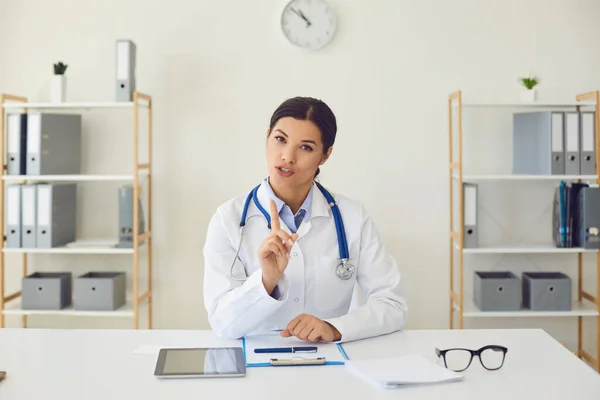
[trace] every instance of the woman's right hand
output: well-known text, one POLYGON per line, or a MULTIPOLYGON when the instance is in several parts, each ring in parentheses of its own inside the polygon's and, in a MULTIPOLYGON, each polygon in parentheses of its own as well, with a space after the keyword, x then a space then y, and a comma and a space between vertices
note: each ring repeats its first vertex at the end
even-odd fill
POLYGON ((297 234, 289 234, 280 228, 280 222, 275 202, 270 199, 269 211, 271 222, 271 232, 263 241, 260 246, 258 251, 258 255, 262 270, 262 282, 267 292, 271 294, 281 278, 288 264, 290 251, 298 236, 297 234))

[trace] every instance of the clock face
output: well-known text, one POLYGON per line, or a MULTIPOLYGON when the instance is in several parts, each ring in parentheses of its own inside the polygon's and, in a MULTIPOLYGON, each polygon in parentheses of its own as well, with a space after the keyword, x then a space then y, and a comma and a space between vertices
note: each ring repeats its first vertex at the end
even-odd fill
POLYGON ((291 43, 306 49, 317 49, 322 47, 328 43, 333 37, 337 25, 336 16, 324 0, 291 0, 286 6, 282 13, 281 22, 281 26, 284 34, 291 43))

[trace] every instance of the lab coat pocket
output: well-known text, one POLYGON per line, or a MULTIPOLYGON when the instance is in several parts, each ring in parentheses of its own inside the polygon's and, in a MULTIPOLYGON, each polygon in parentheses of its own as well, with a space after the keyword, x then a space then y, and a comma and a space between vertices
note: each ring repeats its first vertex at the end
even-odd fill
POLYGON ((323 318, 331 318, 346 314, 350 305, 356 280, 356 272, 347 280, 339 278, 337 272, 340 261, 339 257, 322 256, 321 261, 316 274, 317 279, 315 291, 318 303, 317 306, 323 313, 323 318))

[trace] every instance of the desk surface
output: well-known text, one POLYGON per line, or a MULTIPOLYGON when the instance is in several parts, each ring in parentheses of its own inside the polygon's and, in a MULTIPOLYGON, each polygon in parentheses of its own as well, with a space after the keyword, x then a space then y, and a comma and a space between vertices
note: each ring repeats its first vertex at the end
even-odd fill
POLYGON ((355 377, 342 366, 322 366, 249 368, 247 377, 230 379, 205 379, 159 380, 154 377, 155 355, 133 353, 141 346, 214 346, 239 345, 237 341, 220 340, 209 331, 127 330, 62 330, 0 329, 0 370, 7 370, 7 378, 0 383, 0 399, 50 399, 71 400, 142 399, 146 400, 175 398, 288 400, 314 398, 374 399, 385 398, 421 399, 425 398, 507 400, 526 398, 555 399, 600 399, 600 376, 542 330, 436 330, 406 331, 367 340, 348 343, 344 345, 350 359, 361 359, 418 353, 435 359, 432 348, 457 346, 475 348, 488 344, 500 344, 509 348, 503 369, 496 371, 487 371, 476 361, 467 371, 465 381, 438 385, 395 389, 379 389, 355 377))

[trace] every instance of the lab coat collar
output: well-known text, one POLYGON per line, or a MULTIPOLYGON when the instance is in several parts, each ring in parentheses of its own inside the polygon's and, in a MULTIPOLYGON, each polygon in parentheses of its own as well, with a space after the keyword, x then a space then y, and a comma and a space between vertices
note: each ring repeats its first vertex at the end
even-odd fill
MULTIPOLYGON (((318 188, 314 188, 313 193, 310 216, 309 221, 314 218, 323 217, 330 217, 331 215, 330 209, 326 199, 323 194, 318 188)), ((269 207, 269 201, 268 192, 266 186, 266 180, 263 180, 258 190, 257 195, 259 201, 268 213, 269 207)), ((256 214, 262 215, 259 209, 251 202, 249 207, 248 216, 256 214)), ((282 229, 288 231, 286 224, 281 224, 282 229)))
MULTIPOLYGON (((299 210, 304 210, 306 215, 304 216, 303 220, 309 220, 311 215, 312 209, 312 202, 313 194, 316 185, 313 182, 307 196, 301 206, 299 210)), ((265 188, 269 199, 273 199, 275 201, 277 210, 281 214, 282 209, 286 204, 281 199, 277 197, 269 183, 269 179, 270 178, 266 177, 263 182, 265 188)))

